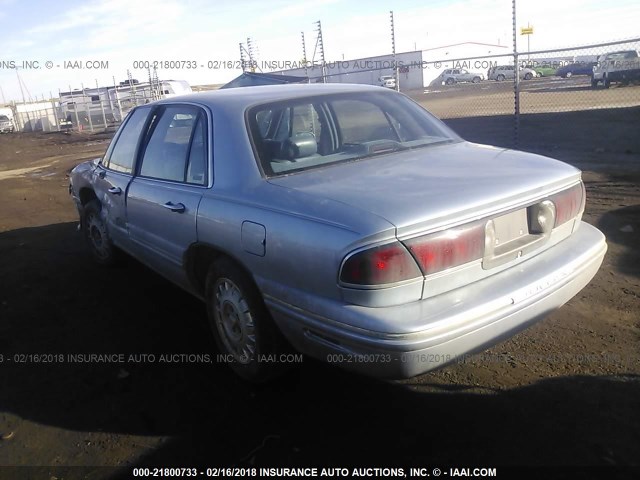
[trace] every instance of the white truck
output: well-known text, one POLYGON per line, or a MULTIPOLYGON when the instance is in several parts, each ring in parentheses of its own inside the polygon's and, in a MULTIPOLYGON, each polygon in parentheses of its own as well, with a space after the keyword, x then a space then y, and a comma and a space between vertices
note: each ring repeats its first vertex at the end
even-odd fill
POLYGON ((623 51, 610 52, 600 56, 596 64, 593 68, 593 74, 591 82, 591 87, 596 88, 601 81, 604 88, 609 88, 610 84, 614 82, 628 83, 634 80, 640 80, 640 56, 636 50, 625 50, 623 51))

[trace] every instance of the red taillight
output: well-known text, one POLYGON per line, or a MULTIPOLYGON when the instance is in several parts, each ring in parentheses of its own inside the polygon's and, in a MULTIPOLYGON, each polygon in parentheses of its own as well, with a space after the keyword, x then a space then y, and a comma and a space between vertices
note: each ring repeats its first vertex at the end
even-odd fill
POLYGON ((551 196, 549 199, 554 203, 556 211, 555 225, 556 227, 565 223, 578 215, 583 210, 585 201, 584 188, 582 182, 566 190, 551 196))
POLYGON ((404 242, 416 259, 421 268, 424 275, 431 274, 475 260, 483 257, 485 237, 484 230, 484 223, 475 223, 446 230, 438 233, 415 238, 404 242))
POLYGON ((395 283, 414 278, 421 277, 420 271, 414 260, 404 246, 398 242, 361 251, 347 258, 342 267, 340 277, 341 283, 360 285, 377 285, 395 283))

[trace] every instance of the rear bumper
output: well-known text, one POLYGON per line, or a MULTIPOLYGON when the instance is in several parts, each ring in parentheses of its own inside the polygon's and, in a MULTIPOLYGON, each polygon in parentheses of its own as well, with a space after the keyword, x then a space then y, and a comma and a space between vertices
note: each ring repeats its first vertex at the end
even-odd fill
POLYGON ((509 337, 546 316, 569 300, 588 284, 600 267, 607 248, 604 236, 600 231, 584 222, 572 236, 544 252, 515 267, 453 291, 423 300, 399 306, 377 308, 349 305, 315 298, 313 312, 283 302, 271 296, 265 296, 265 300, 277 324, 295 348, 311 356, 366 375, 389 378, 409 378, 454 362, 466 355, 481 351, 509 337), (389 331, 389 325, 398 325, 397 332, 389 331), (406 325, 413 325, 408 331, 406 325))

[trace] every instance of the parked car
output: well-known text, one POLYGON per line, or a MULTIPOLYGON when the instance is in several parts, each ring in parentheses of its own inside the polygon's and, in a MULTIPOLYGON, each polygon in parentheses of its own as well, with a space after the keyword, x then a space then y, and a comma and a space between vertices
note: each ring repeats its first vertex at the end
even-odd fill
POLYGON ((484 75, 480 73, 474 72, 470 72, 465 69, 446 69, 439 75, 438 79, 439 83, 443 83, 447 85, 452 85, 456 83, 461 83, 465 82, 478 83, 484 79, 484 75))
MULTIPOLYGON (((501 66, 496 66, 489 69, 487 77, 490 80, 503 81, 509 79, 513 79, 515 76, 514 70, 514 66, 508 65, 501 66)), ((532 69, 523 67, 519 69, 519 75, 520 79, 529 80, 535 77, 537 73, 532 69)))
POLYGON ((536 77, 544 77, 555 76, 556 74, 557 69, 555 67, 549 66, 539 66, 535 67, 532 67, 536 75, 536 77))
POLYGON ((10 133, 14 132, 14 125, 11 119, 5 115, 0 115, 0 133, 10 133))
POLYGON ((71 119, 71 115, 69 115, 65 118, 60 118, 58 121, 59 128, 63 131, 67 131, 67 132, 72 129, 73 129, 73 124, 71 119))
POLYGON ((390 75, 385 75, 387 76, 382 76, 378 78, 379 85, 387 88, 394 89, 396 88, 396 81, 395 77, 390 75))
POLYGON ((573 76, 581 75, 585 75, 592 76, 593 72, 593 66, 595 66, 596 62, 577 62, 565 65, 558 68, 555 75, 564 78, 569 78, 573 76))
POLYGON ((597 63, 593 68, 593 72, 591 85, 594 89, 601 81, 605 88, 609 88, 610 84, 614 82, 628 83, 635 80, 640 80, 640 56, 636 50, 626 50, 625 51, 611 52, 600 56, 597 63))
POLYGON ((395 378, 410 377, 438 368, 509 337, 567 302, 591 280, 603 260, 607 245, 601 231, 581 221, 586 195, 580 171, 562 162, 534 154, 468 143, 406 96, 374 86, 329 84, 264 86, 216 91, 167 99, 135 108, 124 121, 103 157, 77 165, 71 173, 69 189, 79 213, 83 235, 96 262, 111 265, 123 250, 207 303, 208 318, 219 349, 236 373, 255 382, 273 377, 284 364, 278 361, 290 347, 316 358, 369 375, 395 378))

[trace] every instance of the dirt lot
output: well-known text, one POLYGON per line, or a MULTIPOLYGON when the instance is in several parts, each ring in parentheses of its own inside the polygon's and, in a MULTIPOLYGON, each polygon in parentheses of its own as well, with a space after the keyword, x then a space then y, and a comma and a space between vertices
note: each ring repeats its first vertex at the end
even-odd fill
MULTIPOLYGON (((100 155, 107 147, 108 135, 19 134, 0 136, 0 424, 0 466, 43 466, 42 470, 13 468, 0 470, 2 478, 111 478, 130 475, 129 465, 205 464, 213 467, 299 465, 386 467, 432 467, 529 465, 555 467, 540 473, 542 479, 564 471, 571 479, 575 471, 554 468, 561 466, 583 466, 582 479, 604 473, 589 467, 640 466, 640 220, 640 110, 628 110, 623 122, 610 112, 582 112, 523 119, 523 148, 560 158, 585 170, 588 199, 585 220, 599 227, 608 237, 609 251, 595 280, 572 301, 541 323, 491 350, 432 374, 401 382, 373 381, 309 360, 275 384, 256 388, 238 381, 222 364, 173 357, 174 362, 161 362, 160 354, 216 354, 201 304, 133 260, 114 270, 93 266, 76 231, 76 213, 67 193, 67 172, 80 161, 100 155), (125 362, 69 362, 67 354, 125 354, 125 362)), ((450 120, 450 125, 470 140, 509 146, 513 137, 508 117, 450 120)), ((639 470, 616 473, 636 476, 639 470)))

